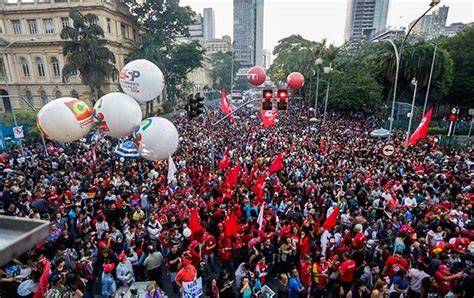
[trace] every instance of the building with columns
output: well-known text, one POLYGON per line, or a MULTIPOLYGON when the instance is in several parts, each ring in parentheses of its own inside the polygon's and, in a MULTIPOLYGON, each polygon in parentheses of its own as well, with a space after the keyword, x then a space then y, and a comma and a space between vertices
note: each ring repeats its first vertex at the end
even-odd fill
MULTIPOLYGON (((65 59, 62 53, 63 43, 60 37, 60 32, 65 25, 72 25, 68 16, 71 9, 75 8, 83 14, 94 13, 99 17, 99 23, 105 33, 106 45, 114 54, 116 59, 116 67, 119 71, 124 65, 124 60, 128 53, 133 50, 138 38, 139 28, 135 18, 130 15, 128 7, 120 0, 19 0, 13 4, 11 0, 0 0, 0 49, 2 53, 0 60, 0 92, 3 96, 0 102, 0 114, 8 113, 13 109, 21 109, 27 107, 27 103, 15 96, 22 96, 37 108, 56 98, 67 96, 77 97, 86 101, 90 99, 89 88, 82 84, 78 76, 70 78, 68 82, 63 82, 61 74, 65 59)), ((118 80, 115 78, 103 86, 101 90, 104 94, 119 90, 118 80)))

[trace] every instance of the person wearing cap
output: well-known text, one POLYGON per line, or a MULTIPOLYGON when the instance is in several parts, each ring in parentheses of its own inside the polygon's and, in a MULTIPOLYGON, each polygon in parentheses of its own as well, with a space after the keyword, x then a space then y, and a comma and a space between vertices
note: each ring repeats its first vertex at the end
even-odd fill
POLYGON ((102 296, 102 297, 106 298, 115 297, 115 293, 117 290, 117 288, 115 280, 112 274, 113 269, 114 271, 115 265, 112 263, 108 264, 104 264, 103 267, 103 271, 101 280, 102 296))
POLYGON ((216 241, 215 237, 207 232, 204 232, 202 241, 203 239, 202 253, 207 267, 212 271, 215 266, 215 255, 216 241))
POLYGON ((434 275, 434 278, 436 282, 437 286, 437 290, 439 297, 443 297, 447 295, 453 288, 454 284, 453 281, 462 278, 463 276, 462 272, 456 273, 458 274, 453 274, 450 272, 450 268, 444 264, 440 264, 437 271, 434 275))
POLYGON ((116 271, 116 275, 118 282, 119 280, 122 285, 130 286, 129 285, 135 281, 133 267, 130 261, 124 252, 122 252, 122 253, 118 255, 118 259, 119 263, 117 266, 116 271))
POLYGON ((184 258, 182 263, 182 267, 178 272, 176 276, 175 281, 178 286, 181 290, 182 292, 183 286, 183 282, 191 282, 197 279, 197 272, 196 268, 192 265, 192 260, 188 258, 184 258))

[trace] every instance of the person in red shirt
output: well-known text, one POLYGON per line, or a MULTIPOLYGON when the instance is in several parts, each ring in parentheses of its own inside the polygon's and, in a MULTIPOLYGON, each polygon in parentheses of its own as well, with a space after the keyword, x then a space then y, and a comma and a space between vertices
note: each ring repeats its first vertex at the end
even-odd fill
POLYGON ((363 249, 365 246, 367 239, 367 238, 364 233, 360 232, 356 234, 352 241, 352 243, 353 247, 357 250, 363 249))
POLYGON ((408 261, 404 258, 402 256, 400 252, 396 251, 394 255, 389 257, 385 263, 384 269, 383 270, 383 274, 385 274, 389 276, 390 280, 394 279, 393 278, 401 268, 404 268, 407 272, 409 269, 409 265, 408 261))
POLYGON ((214 255, 216 244, 216 242, 215 237, 207 232, 204 232, 203 237, 203 254, 204 260, 206 264, 210 270, 213 270, 214 264, 215 264, 214 255))
POLYGON ((328 274, 329 265, 327 261, 326 263, 325 257, 321 256, 317 256, 314 263, 312 267, 313 285, 311 291, 312 297, 324 297, 325 290, 328 280, 329 275, 328 274))
POLYGON ((341 265, 339 269, 339 279, 341 287, 340 292, 343 293, 344 297, 348 293, 351 288, 352 284, 354 280, 354 274, 356 270, 356 265, 355 261, 350 259, 348 253, 344 254, 344 260, 341 264, 341 265))
POLYGON ((190 259, 186 258, 183 261, 183 266, 178 272, 176 276, 176 283, 182 290, 183 286, 182 282, 190 282, 194 281, 197 277, 197 272, 196 268, 192 265, 192 261, 190 259))
POLYGON ((452 274, 450 271, 449 267, 443 264, 442 264, 438 267, 438 271, 435 273, 434 277, 437 285, 438 293, 440 297, 443 297, 451 291, 453 287, 453 280, 459 279, 462 278, 462 272, 461 272, 457 274, 452 274))
POLYGON ((232 242, 230 238, 225 236, 224 233, 222 233, 218 243, 219 249, 218 248, 219 258, 222 264, 222 268, 227 270, 227 272, 233 272, 232 259, 232 242))
POLYGON ((299 253, 302 259, 307 255, 310 253, 310 240, 308 236, 305 231, 301 231, 301 236, 298 247, 299 251, 299 253))
POLYGON ((305 255, 303 261, 301 261, 301 265, 300 276, 301 281, 304 286, 309 289, 311 285, 311 275, 312 259, 310 255, 305 255))
POLYGON ((262 254, 261 257, 256 266, 256 272, 257 278, 259 278, 262 285, 265 283, 265 280, 268 273, 268 266, 266 265, 265 258, 262 254))

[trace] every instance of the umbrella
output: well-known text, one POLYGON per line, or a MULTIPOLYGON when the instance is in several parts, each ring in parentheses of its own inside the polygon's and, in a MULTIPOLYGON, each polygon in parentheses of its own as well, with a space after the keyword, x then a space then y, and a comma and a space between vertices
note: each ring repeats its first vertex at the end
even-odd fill
POLYGON ((116 156, 121 157, 127 159, 131 159, 137 158, 141 157, 133 142, 131 141, 126 141, 117 146, 114 153, 116 156))
POLYGON ((310 118, 309 121, 312 122, 316 122, 319 120, 317 118, 313 117, 314 118, 310 118))
POLYGON ((370 135, 372 137, 385 138, 389 137, 390 133, 388 130, 381 128, 380 129, 376 129, 371 132, 370 135))

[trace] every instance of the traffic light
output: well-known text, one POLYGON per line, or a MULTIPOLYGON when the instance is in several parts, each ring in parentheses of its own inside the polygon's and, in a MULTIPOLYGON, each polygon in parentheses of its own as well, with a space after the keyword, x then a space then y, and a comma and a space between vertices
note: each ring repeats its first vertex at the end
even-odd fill
POLYGON ((201 97, 200 93, 196 93, 193 97, 193 94, 188 95, 188 118, 191 119, 199 116, 200 115, 204 113, 204 103, 203 103, 205 99, 204 97, 201 97))
POLYGON ((271 89, 264 89, 263 92, 262 97, 263 95, 262 106, 262 110, 272 110, 273 108, 273 90, 271 89))
POLYGON ((286 111, 288 106, 288 90, 284 89, 279 89, 277 95, 278 100, 277 103, 277 109, 280 111, 286 111))

